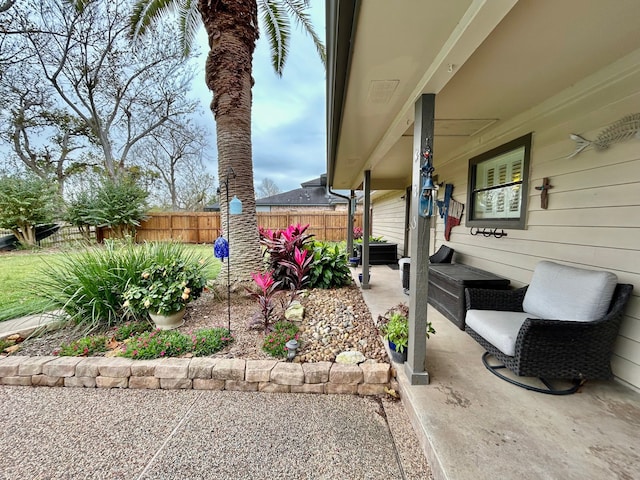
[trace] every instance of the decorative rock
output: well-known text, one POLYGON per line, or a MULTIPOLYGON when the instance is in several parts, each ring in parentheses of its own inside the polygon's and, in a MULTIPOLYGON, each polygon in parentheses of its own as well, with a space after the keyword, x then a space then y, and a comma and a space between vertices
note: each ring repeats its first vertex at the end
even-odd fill
POLYGON ((10 357, 0 358, 0 377, 9 377, 18 375, 19 366, 26 361, 30 357, 22 357, 20 356, 16 357, 8 356, 10 357))
POLYGON ((131 367, 133 360, 126 358, 115 357, 107 359, 102 363, 98 365, 98 368, 100 376, 119 378, 128 378, 131 374, 131 367))
POLYGON ((258 387, 258 382, 247 382, 239 380, 225 380, 225 389, 231 391, 236 391, 253 392, 257 391, 258 387))
POLYGON ((305 375, 301 365, 293 363, 278 362, 271 372, 270 380, 276 384, 287 385, 302 385, 305 381, 305 375))
POLYGON ((70 377, 75 375, 75 369, 77 364, 85 359, 82 357, 61 357, 45 364, 42 370, 43 374, 53 377, 70 377))
POLYGON ((360 395, 376 395, 385 393, 385 389, 386 385, 384 384, 374 384, 364 383, 358 385, 357 393, 360 395))
POLYGON ((285 311, 285 318, 290 321, 299 322, 303 320, 304 314, 304 307, 298 301, 294 301, 285 311))
POLYGON ((306 363, 302 364, 302 368, 304 373, 304 379, 305 383, 310 384, 314 384, 325 383, 329 381, 329 373, 331 366, 331 362, 320 362, 316 363, 306 363))
POLYGON ((31 377, 31 384, 34 386, 44 386, 55 387, 64 385, 64 377, 51 376, 42 374, 43 375, 35 375, 31 377))
POLYGON ((290 393, 291 386, 287 385, 276 384, 271 382, 260 382, 258 386, 258 391, 266 393, 290 393))
POLYGON ((333 364, 330 371, 330 376, 329 378, 331 383, 340 384, 357 384, 363 382, 363 373, 360 367, 353 365, 333 364))
POLYGON ((385 384, 389 381, 390 375, 390 365, 385 363, 380 363, 366 362, 359 366, 363 373, 363 379, 365 384, 385 384))
POLYGON ((272 369, 273 369, 276 364, 276 360, 247 360, 246 365, 245 380, 249 382, 269 382, 272 369))
POLYGON ((4 385, 19 386, 32 386, 32 376, 9 376, 7 377, 0 378, 0 383, 4 385))
POLYGON ((193 379, 197 378, 204 379, 211 379, 213 367, 214 367, 216 363, 216 359, 207 357, 196 357, 191 359, 189 366, 188 372, 189 378, 193 379))
POLYGON ((156 365, 154 375, 156 378, 167 379, 183 379, 188 377, 190 359, 176 358, 166 358, 156 365))
POLYGON ((152 360, 137 360, 131 364, 131 375, 138 377, 150 376, 154 376, 156 368, 158 365, 162 364, 163 360, 159 359, 152 360))
POLYGON ((152 376, 132 376, 129 380, 129 389, 160 389, 160 379, 156 378, 152 376))
POLYGON ((192 389, 192 380, 187 378, 160 378, 160 387, 163 389, 192 389))
POLYGON ((194 378, 193 381, 193 389, 200 390, 224 390, 225 386, 225 381, 223 380, 206 379, 194 378))
POLYGON ((128 388, 128 378, 121 377, 117 377, 97 376, 95 379, 97 387, 102 388, 128 388))
POLYGON ((18 372, 19 375, 37 375, 42 373, 42 369, 43 365, 59 357, 52 356, 42 356, 40 357, 22 357, 26 359, 19 365, 18 372))
POLYGON ((105 362, 111 360, 103 357, 87 357, 82 360, 75 368, 75 376, 82 377, 95 377, 99 376, 99 366, 105 362))
POLYGON ((335 361, 338 363, 345 364, 355 365, 363 362, 367 359, 361 352, 357 351, 346 351, 341 353, 337 356, 335 361))
MULTIPOLYGON (((220 380, 229 380, 240 381, 244 380, 245 368, 245 360, 241 359, 228 359, 224 358, 217 361, 212 371, 212 378, 220 380)), ((257 390, 257 383, 256 388, 257 390)))
POLYGON ((321 383, 311 384, 306 383, 303 385, 292 385, 290 388, 292 393, 298 393, 319 394, 323 394, 325 389, 325 383, 321 383))
POLYGON ((96 380, 95 376, 76 376, 72 377, 64 377, 64 386, 67 387, 94 388, 96 387, 96 380))
POLYGON ((327 394, 358 394, 358 385, 354 384, 347 384, 327 383, 325 386, 325 390, 327 394))

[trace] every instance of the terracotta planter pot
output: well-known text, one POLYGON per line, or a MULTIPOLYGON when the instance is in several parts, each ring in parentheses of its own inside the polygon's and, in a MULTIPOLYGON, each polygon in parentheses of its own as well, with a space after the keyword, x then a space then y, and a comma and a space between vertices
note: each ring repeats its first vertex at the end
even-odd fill
POLYGON ((182 326, 184 322, 183 318, 185 314, 185 308, 182 308, 180 311, 167 315, 158 314, 158 313, 149 312, 149 316, 154 322, 157 328, 164 330, 171 330, 182 326))

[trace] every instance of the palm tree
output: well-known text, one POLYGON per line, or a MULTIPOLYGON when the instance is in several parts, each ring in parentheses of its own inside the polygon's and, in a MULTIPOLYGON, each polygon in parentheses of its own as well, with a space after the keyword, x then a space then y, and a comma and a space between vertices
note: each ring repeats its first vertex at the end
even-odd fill
MULTIPOLYGON (((211 107, 216 123, 219 178, 224 199, 224 180, 228 179, 229 194, 238 196, 242 202, 243 214, 233 218, 229 241, 232 249, 234 279, 248 279, 251 272, 261 270, 261 259, 259 246, 253 177, 251 132, 252 74, 252 59, 259 34, 258 25, 259 13, 271 47, 272 65, 280 77, 288 54, 292 18, 312 37, 322 61, 326 62, 325 48, 312 27, 308 14, 309 0, 137 0, 131 20, 131 37, 144 35, 148 27, 156 23, 167 10, 177 11, 181 33, 180 39, 185 55, 189 54, 198 28, 202 22, 208 35, 209 47, 205 72, 206 83, 213 95, 211 107), (236 177, 229 180, 231 171, 236 177)), ((226 222, 228 205, 223 200, 220 204, 223 230, 229 232, 226 222)))

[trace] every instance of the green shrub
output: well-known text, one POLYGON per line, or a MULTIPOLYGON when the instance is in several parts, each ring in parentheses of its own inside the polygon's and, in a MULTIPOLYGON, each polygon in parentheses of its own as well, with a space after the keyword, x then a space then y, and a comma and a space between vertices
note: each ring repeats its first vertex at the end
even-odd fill
POLYGON ((38 178, 32 175, 20 176, 0 176, 0 228, 10 229, 23 246, 31 247, 36 245, 35 228, 38 224, 50 223, 55 220, 61 203, 55 184, 38 178))
POLYGON ((100 352, 105 352, 107 349, 107 338, 104 336, 88 336, 90 337, 85 337, 67 344, 63 344, 60 349, 54 352, 55 355, 62 356, 90 356, 100 352))
POLYGON ((191 353, 197 356, 203 356, 210 355, 220 350, 233 340, 227 329, 216 328, 199 331, 189 336, 176 331, 167 331, 157 330, 146 332, 126 343, 119 356, 135 359, 152 359, 178 356, 191 353))
POLYGON ((313 252, 314 260, 311 265, 310 277, 309 284, 310 288, 321 288, 325 289, 344 286, 352 283, 351 273, 346 252, 336 244, 315 241, 313 247, 313 252))
POLYGON ((42 282, 42 295, 52 301, 53 307, 61 309, 77 324, 85 326, 89 331, 99 328, 107 328, 127 320, 141 320, 146 318, 146 311, 125 308, 123 294, 128 288, 138 282, 142 275, 151 265, 182 261, 190 263, 194 262, 206 269, 207 263, 200 264, 200 259, 183 245, 171 242, 151 243, 136 245, 129 242, 106 242, 105 247, 93 247, 82 253, 65 257, 57 263, 45 267, 42 282))
POLYGON ((139 335, 145 332, 151 331, 153 327, 150 322, 146 321, 131 321, 123 324, 115 329, 113 336, 115 340, 121 342, 137 335, 139 335))
POLYGON ((115 238, 124 238, 128 235, 134 236, 135 229, 146 216, 147 205, 146 200, 148 193, 129 178, 124 178, 117 181, 106 179, 97 192, 86 215, 88 223, 96 226, 110 228, 115 238))
POLYGON ((298 333, 299 329, 295 324, 285 321, 280 321, 274 324, 274 331, 265 336, 262 349, 271 356, 278 358, 283 358, 287 356, 287 350, 285 344, 293 338, 298 339, 299 337, 298 333))

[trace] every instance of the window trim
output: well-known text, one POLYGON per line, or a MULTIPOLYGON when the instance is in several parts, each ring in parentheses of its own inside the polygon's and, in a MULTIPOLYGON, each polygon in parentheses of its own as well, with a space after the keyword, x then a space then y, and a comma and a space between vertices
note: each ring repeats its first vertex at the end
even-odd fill
POLYGON ((465 223, 466 227, 480 227, 508 229, 526 229, 526 219, 528 203, 529 177, 530 153, 531 147, 532 133, 530 133, 469 159, 468 176, 467 201, 468 208, 465 223), (474 192, 476 184, 476 175, 478 165, 484 162, 489 161, 498 156, 508 153, 524 146, 524 155, 522 169, 522 176, 520 206, 520 216, 517 218, 505 218, 499 217, 474 219, 475 205, 475 197, 474 192))

